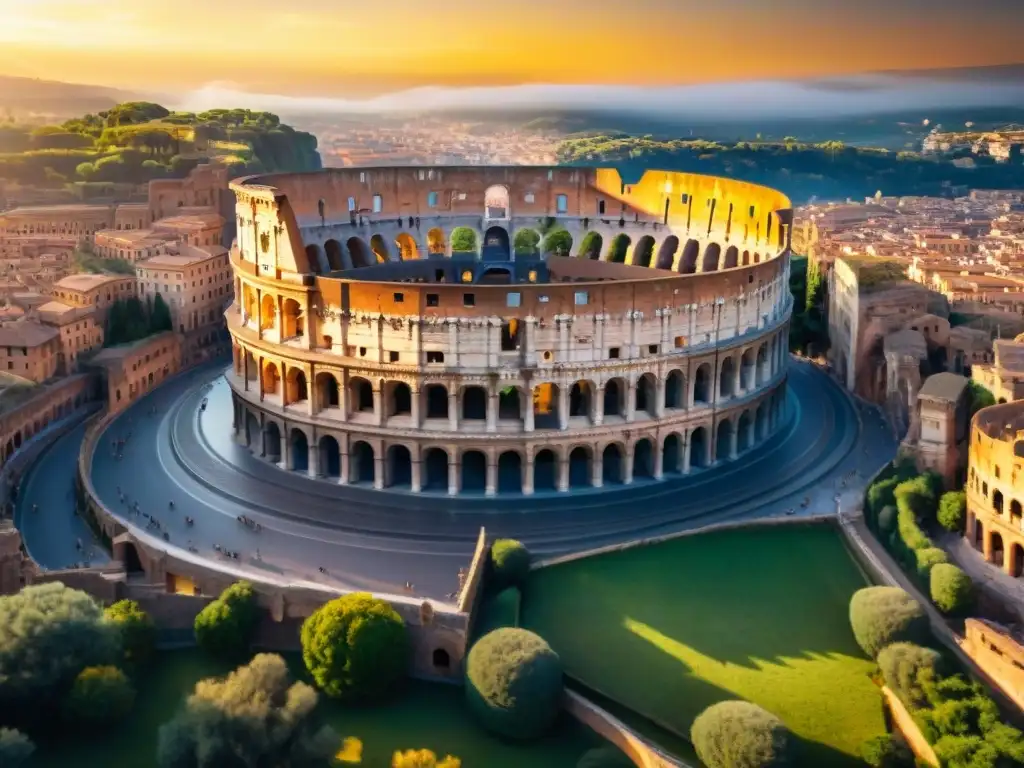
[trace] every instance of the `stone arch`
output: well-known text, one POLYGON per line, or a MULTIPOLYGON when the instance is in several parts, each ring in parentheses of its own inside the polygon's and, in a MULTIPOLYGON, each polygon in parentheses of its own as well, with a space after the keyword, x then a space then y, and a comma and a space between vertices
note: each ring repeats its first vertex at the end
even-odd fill
POLYGON ((427 247, 429 255, 434 256, 443 256, 447 254, 447 243, 443 229, 436 227, 429 230, 427 234, 427 247))
POLYGON ((569 483, 571 487, 586 487, 592 485, 593 460, 593 454, 590 447, 581 445, 573 448, 570 452, 568 457, 569 483))
POLYGON ((400 261, 406 261, 417 260, 419 257, 418 247, 413 237, 408 232, 401 232, 395 240, 395 245, 400 261))
POLYGON ((747 249, 742 252, 742 266, 749 266, 751 262, 750 253, 747 249))
POLYGON ((323 265, 327 261, 320 247, 316 244, 305 245, 305 251, 309 267, 312 272, 321 273, 324 269, 323 265))
POLYGON ((305 373, 303 370, 297 367, 291 367, 287 369, 286 378, 287 385, 286 392, 286 400, 287 404, 307 401, 308 397, 308 385, 305 373))
POLYGON ((755 252, 753 256, 753 260, 754 264, 757 264, 761 262, 761 257, 759 253, 755 252))
POLYGON ((423 401, 425 418, 430 419, 449 419, 449 395, 446 385, 435 383, 429 383, 423 389, 423 401))
POLYGON ((726 249, 724 267, 726 269, 730 269, 739 266, 739 252, 737 246, 730 246, 726 249))
POLYGON ((652 418, 657 417, 657 383, 652 373, 645 373, 638 378, 635 388, 634 414, 645 413, 652 418))
POLYGON ((984 534, 984 527, 981 521, 975 518, 974 523, 974 546, 979 550, 983 550, 984 534))
POLYGON ((696 274, 700 252, 700 245, 698 241, 689 238, 683 248, 682 254, 679 260, 677 271, 682 274, 696 274))
POLYGON ((327 372, 318 372, 315 377, 314 384, 317 395, 316 400, 316 406, 319 408, 335 408, 340 407, 340 390, 337 379, 333 373, 327 372))
POLYGON ((994 490, 992 497, 992 509, 998 514, 1002 515, 1004 511, 1004 501, 1002 492, 998 490, 994 490))
POLYGON ((590 418, 593 412, 593 405, 594 387, 589 381, 583 380, 575 381, 570 389, 569 400, 569 417, 582 416, 590 418))
POLYGON ((352 445, 350 453, 350 483, 355 484, 374 484, 376 478, 375 455, 373 447, 368 442, 360 440, 352 445))
POLYGON ((617 377, 606 382, 604 387, 603 412, 604 416, 625 416, 626 409, 625 404, 626 388, 624 380, 617 377))
POLYGON ((488 397, 487 392, 482 386, 465 386, 462 391, 461 396, 461 411, 460 418, 464 420, 486 420, 487 404, 488 397))
POLYGON ((340 243, 334 239, 330 239, 325 242, 324 247, 328 269, 332 271, 339 271, 345 268, 343 249, 340 243))
POLYGON ((1012 499, 1010 503, 1009 510, 1010 519, 1011 523, 1019 527, 1022 517, 1022 506, 1020 501, 1016 499, 1012 499))
POLYGON ((645 235, 640 238, 634 249, 631 264, 635 266, 650 267, 655 245, 655 241, 653 237, 649 235, 645 235))
POLYGON ((734 425, 730 419, 724 418, 719 423, 716 432, 716 441, 715 461, 723 461, 731 458, 732 452, 732 442, 735 431, 734 425))
POLYGON ((376 263, 387 263, 392 261, 390 250, 384 237, 378 233, 372 236, 370 242, 370 249, 372 252, 376 263))
POLYGON ((305 331, 305 320, 302 313, 302 308, 298 301, 292 298, 287 298, 282 302, 281 331, 281 335, 283 339, 303 336, 305 331))
POLYGON ((702 261, 701 268, 701 272, 710 272, 717 271, 721 254, 721 246, 716 243, 709 243, 706 247, 702 261))
POLYGON ((620 484, 624 482, 624 451, 619 443, 613 442, 605 446, 602 452, 602 479, 604 484, 620 484))
POLYGON ((451 659, 448 651, 442 648, 435 648, 432 653, 432 665, 435 670, 446 672, 451 669, 451 659))
POLYGON ((665 381, 664 403, 664 407, 668 409, 685 407, 686 399, 686 387, 685 376, 681 370, 677 369, 673 369, 668 374, 665 381))
POLYGON ((508 230, 501 226, 496 225, 488 228, 484 234, 481 259, 485 261, 505 262, 511 260, 512 254, 508 230))
POLYGON ((588 231, 581 241, 577 257, 595 260, 599 259, 603 248, 603 238, 598 232, 588 231))
POLYGON ((674 264, 676 251, 679 249, 679 238, 673 234, 664 239, 658 249, 654 267, 660 269, 671 270, 674 264))
POLYGON ((543 382, 533 387, 530 407, 533 407, 534 428, 539 430, 552 429, 559 429, 561 421, 560 406, 560 389, 555 383, 543 382))
POLYGON ((694 429, 690 435, 690 466, 698 468, 702 468, 708 466, 708 457, 709 443, 706 428, 702 426, 694 429))
POLYGON ((338 441, 332 435, 323 435, 320 440, 318 445, 319 457, 319 462, 318 462, 320 474, 329 478, 339 478, 341 474, 340 447, 338 441))
POLYGON ((742 355, 740 365, 740 388, 747 391, 754 389, 757 383, 756 368, 756 353, 754 347, 745 349, 742 355))
POLYGON ((388 446, 386 454, 387 468, 387 487, 411 487, 412 477, 412 460, 411 453, 408 447, 400 443, 396 443, 388 446))
POLYGON ((697 368, 694 379, 694 387, 693 400, 695 404, 706 404, 711 402, 712 391, 711 384, 711 365, 708 363, 702 363, 697 368))
POLYGON ((262 451, 262 434, 258 419, 251 411, 245 410, 245 433, 247 446, 252 450, 258 449, 262 451))
POLYGON ((682 442, 678 434, 673 433, 666 436, 663 443, 662 452, 662 459, 663 473, 674 474, 681 472, 682 456, 682 442))
POLYGON ((348 399, 350 413, 374 413, 374 394, 372 385, 370 381, 363 377, 356 376, 351 378, 348 385, 348 399))
POLYGON ((735 390, 736 378, 736 366, 732 356, 722 358, 719 376, 719 399, 724 399, 732 396, 735 390))
POLYGON ((1003 566, 1005 554, 1003 540, 1001 534, 996 531, 989 531, 990 541, 990 562, 999 566, 1003 566))
POLYGON ((458 254, 466 255, 469 254, 476 255, 478 251, 477 234, 472 228, 461 226, 453 229, 450 236, 450 244, 453 255, 458 254))
POLYGON ((412 394, 410 386, 406 383, 401 381, 389 382, 385 385, 386 400, 387 406, 385 416, 389 418, 393 416, 411 415, 412 409, 412 394))
POLYGON ((282 438, 281 431, 276 422, 272 421, 268 421, 265 425, 263 430, 264 450, 266 457, 275 463, 281 460, 281 442, 282 438))
POLYGON ((769 409, 767 401, 762 401, 757 407, 755 419, 755 427, 756 439, 760 440, 764 440, 767 436, 769 432, 769 409))
POLYGON ((484 191, 485 213, 486 218, 492 220, 497 219, 502 220, 506 220, 510 218, 510 195, 509 190, 505 185, 496 184, 489 187, 484 191))
POLYGON ((625 263, 628 251, 631 244, 631 238, 624 233, 620 233, 612 239, 605 257, 605 261, 616 263, 625 263))
POLYGON ((740 415, 737 426, 737 441, 738 451, 741 452, 751 449, 755 443, 754 425, 755 425, 754 417, 751 415, 751 411, 747 410, 740 415))
POLYGON ((264 361, 262 373, 262 382, 263 393, 275 395, 279 394, 280 373, 276 364, 272 361, 264 361))
POLYGON ((307 472, 309 468, 309 443, 305 432, 298 428, 292 428, 289 435, 289 457, 291 466, 288 468, 303 472, 307 472))
POLYGON ((1024 547, 1015 542, 1011 544, 1009 556, 1009 574, 1015 578, 1020 578, 1024 573, 1024 547))
POLYGON ((354 236, 348 239, 346 243, 346 247, 350 255, 353 268, 362 268, 372 266, 376 261, 374 256, 366 242, 359 237, 354 236))
POLYGON ((534 459, 534 491, 552 491, 557 490, 558 460, 556 453, 551 448, 546 448, 537 452, 534 459))
POLYGON ((438 447, 432 447, 425 452, 423 462, 423 489, 428 490, 439 490, 443 491, 448 489, 449 456, 446 450, 438 447))
POLYGON ((497 489, 499 493, 522 493, 522 483, 523 459, 518 451, 510 450, 501 453, 498 458, 497 473, 497 489))
POLYGON ((268 294, 263 294, 261 302, 260 326, 262 330, 269 330, 275 328, 275 320, 277 312, 275 296, 268 294))
POLYGON ((764 343, 758 347, 756 363, 756 384, 759 386, 767 382, 770 377, 770 372, 768 356, 768 344, 764 343))
POLYGON ((652 442, 649 438, 642 438, 635 443, 633 454, 633 478, 653 478, 655 474, 655 454, 652 442))
POLYGON ((486 487, 487 465, 487 457, 482 451, 470 450, 462 453, 461 462, 461 490, 466 491, 484 491, 486 487))
POLYGON ((517 387, 511 386, 499 390, 498 397, 498 420, 521 420, 523 417, 523 392, 517 387))

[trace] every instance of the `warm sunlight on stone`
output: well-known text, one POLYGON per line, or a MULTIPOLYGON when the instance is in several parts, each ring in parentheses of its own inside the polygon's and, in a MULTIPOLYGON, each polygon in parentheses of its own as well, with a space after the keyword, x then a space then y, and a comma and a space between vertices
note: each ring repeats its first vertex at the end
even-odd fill
POLYGON ((363 743, 358 737, 346 737, 343 741, 341 748, 335 755, 335 761, 346 764, 360 764, 362 761, 363 743))

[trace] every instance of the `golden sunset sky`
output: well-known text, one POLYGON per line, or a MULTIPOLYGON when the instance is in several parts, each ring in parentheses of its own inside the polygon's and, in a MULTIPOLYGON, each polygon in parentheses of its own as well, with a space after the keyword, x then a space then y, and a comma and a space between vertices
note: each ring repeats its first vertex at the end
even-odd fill
POLYGON ((525 83, 680 84, 727 80, 820 77, 890 69, 922 69, 1012 63, 1024 60, 1019 34, 1024 27, 1024 0, 739 0, 507 0, 498 3, 475 0, 139 0, 0 0, 0 74, 140 89, 181 91, 211 83, 230 84, 245 91, 303 96, 366 95, 421 85, 495 85, 525 83))

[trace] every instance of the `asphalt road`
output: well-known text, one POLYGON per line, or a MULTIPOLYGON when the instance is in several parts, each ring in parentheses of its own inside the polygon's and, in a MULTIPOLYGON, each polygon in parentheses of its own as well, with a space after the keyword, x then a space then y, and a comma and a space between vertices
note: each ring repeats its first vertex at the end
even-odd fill
MULTIPOLYGON (((789 387, 794 420, 765 444, 727 465, 668 482, 649 481, 612 491, 577 491, 528 499, 481 499, 470 504, 454 503, 444 495, 373 491, 287 473, 256 458, 232 441, 230 395, 218 369, 201 369, 169 382, 122 414, 98 443, 92 471, 97 494, 114 510, 122 509, 129 523, 143 527, 147 520, 128 511, 130 503, 139 500, 140 511, 158 519, 171 538, 168 546, 195 546, 204 557, 221 560, 213 544, 240 552, 240 560, 231 562, 266 580, 321 582, 326 586, 402 593, 405 582, 412 582, 414 594, 441 599, 456 589, 458 568, 467 565, 481 525, 492 535, 521 538, 539 556, 550 556, 730 520, 772 515, 834 512, 843 476, 851 480, 843 505, 854 501, 855 471, 865 478, 893 456, 896 446, 878 413, 868 408, 858 411, 832 381, 809 365, 792 364, 789 387), (114 458, 110 440, 130 435, 122 459, 114 458), (241 514, 263 525, 257 534, 236 521, 241 514), (199 402, 209 396, 209 408, 200 413, 199 402), (184 524, 185 514, 196 519, 191 529, 184 524)), ((60 492, 66 496, 82 436, 80 430, 58 442, 37 464, 22 496, 22 505, 40 504, 40 512, 22 529, 28 546, 36 560, 50 567, 65 566, 83 527, 70 513, 70 498, 62 510, 60 492)))

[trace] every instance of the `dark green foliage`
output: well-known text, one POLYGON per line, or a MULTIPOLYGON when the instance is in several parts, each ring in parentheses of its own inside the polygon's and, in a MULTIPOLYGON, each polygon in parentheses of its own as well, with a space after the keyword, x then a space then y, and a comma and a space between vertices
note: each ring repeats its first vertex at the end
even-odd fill
POLYGON ((948 563, 948 557, 944 551, 936 547, 928 546, 914 551, 915 562, 914 563, 918 576, 923 581, 927 581, 932 570, 935 566, 948 563))
POLYGON ((905 508, 910 510, 918 520, 927 521, 934 520, 938 502, 938 494, 942 489, 931 474, 925 474, 912 479, 903 481, 895 488, 894 493, 897 509, 905 508))
POLYGON ((591 231, 586 233, 581 242, 579 247, 578 256, 584 258, 595 259, 599 257, 602 244, 602 239, 600 234, 591 231))
POLYGON ((884 647, 895 642, 926 643, 930 635, 929 623, 923 608, 905 591, 896 587, 877 586, 860 589, 853 595, 850 605, 850 620, 855 639, 868 656, 875 658, 884 647))
POLYGON ((114 346, 134 342, 156 333, 173 330, 170 311, 161 295, 157 294, 155 300, 146 304, 134 297, 124 300, 119 299, 114 301, 109 308, 104 340, 105 346, 114 346))
POLYGON ((519 740, 532 740, 542 737, 555 722, 561 705, 563 690, 562 666, 559 657, 541 637, 524 629, 504 628, 488 633, 474 645, 467 658, 465 691, 470 711, 487 731, 503 737, 519 740))
POLYGON ((999 754, 1003 755, 1019 764, 1024 764, 1024 735, 1019 729, 997 721, 989 727, 985 734, 985 740, 996 749, 999 754))
POLYGON ((938 523, 948 531, 962 533, 964 529, 966 514, 966 494, 962 491, 948 491, 940 499, 937 517, 938 523))
POLYGON ((743 701, 725 701, 710 706, 695 719, 691 728, 691 740, 699 758, 709 768, 777 768, 793 764, 793 740, 789 731, 778 718, 757 705, 743 701))
POLYGON ((926 679, 933 679, 941 662, 941 655, 934 650, 909 643, 899 642, 886 646, 878 655, 877 661, 886 685, 899 697, 908 708, 913 709, 929 705, 927 695, 921 679, 922 671, 927 671, 926 679))
POLYGON ((544 239, 542 249, 545 254, 555 254, 564 256, 568 256, 571 251, 573 243, 572 237, 565 229, 556 229, 546 235, 544 239))
POLYGON ((197 644, 211 654, 227 659, 240 658, 247 653, 260 618, 260 613, 254 589, 249 582, 239 581, 224 590, 219 597, 206 606, 196 617, 194 628, 197 644))
POLYGON ((614 237, 609 246, 607 260, 616 263, 624 263, 630 244, 630 238, 624 234, 620 234, 614 237))
POLYGON ((873 768, 914 768, 914 756, 907 746, 889 734, 874 736, 866 741, 861 745, 861 755, 865 763, 873 768))
POLYGON ((19 731, 7 728, 0 728, 0 767, 5 768, 18 768, 26 763, 35 750, 35 746, 30 739, 19 731))
POLYGON ((895 507, 890 505, 882 508, 878 516, 877 527, 880 533, 887 536, 896 530, 897 520, 897 511, 895 507))
POLYGON ((128 600, 120 600, 104 610, 105 619, 116 627, 120 635, 123 658, 126 664, 136 668, 144 665, 151 660, 155 649, 156 629, 151 617, 144 611, 136 601, 128 600))
POLYGON ((972 379, 968 379, 968 399, 969 415, 972 420, 975 413, 983 408, 994 405, 996 401, 992 392, 982 385, 972 379))
POLYGON ((979 736, 955 735, 942 736, 933 746, 943 768, 1000 768, 998 760, 998 751, 979 736))
POLYGON ((278 655, 260 654, 223 679, 208 679, 199 682, 180 713, 158 730, 157 763, 162 768, 231 768, 245 766, 264 766, 278 768, 320 768, 327 765, 338 747, 339 739, 329 728, 316 729, 314 714, 318 695, 312 687, 300 682, 291 683, 285 661, 278 655))
POLYGON ((513 243, 514 252, 516 255, 533 256, 539 254, 539 246, 541 239, 540 235, 537 231, 527 228, 516 230, 513 243))
POLYGON ((365 593, 353 593, 335 599, 318 608, 303 624, 301 631, 302 654, 307 669, 320 689, 330 697, 354 700, 377 699, 392 691, 404 678, 408 667, 410 646, 407 629, 402 618, 389 603, 365 593))
POLYGON ((605 746, 588 750, 578 761, 576 768, 633 768, 634 763, 618 750, 610 746, 605 746))
POLYGON ((894 491, 896 487, 901 481, 899 477, 891 477, 878 481, 871 485, 867 493, 867 501, 869 510, 876 515, 885 507, 890 506, 895 507, 895 502, 894 491))
POLYGON ((973 582, 967 574, 955 565, 947 563, 943 563, 934 566, 931 571, 930 578, 930 596, 937 607, 946 614, 964 614, 972 607, 974 599, 973 582))
POLYGON ((153 300, 152 312, 149 319, 150 333, 156 333, 173 330, 173 326, 171 314, 168 306, 160 293, 157 293, 153 300))
POLYGON ((493 543, 490 553, 490 574, 496 589, 503 589, 509 586, 521 587, 529 573, 531 561, 530 553, 523 544, 518 541, 510 539, 498 539, 493 543))
POLYGON ((457 227, 451 231, 450 244, 453 252, 477 252, 477 241, 475 232, 471 229, 467 227, 457 227))
POLYGON ((920 527, 912 511, 906 504, 901 504, 897 501, 897 526, 901 539, 906 547, 913 550, 931 547, 931 541, 920 527))
POLYGON ((135 691, 131 683, 121 670, 112 666, 87 667, 78 675, 70 691, 62 703, 62 714, 66 723, 75 728, 90 729, 111 724, 123 719, 130 711, 135 699, 135 691))
POLYGON ((34 724, 42 714, 56 711, 59 702, 70 688, 79 672, 86 667, 107 665, 116 662, 120 653, 118 631, 104 620, 101 608, 85 592, 69 589, 59 582, 24 588, 15 595, 0 597, 0 712, 9 713, 8 725, 34 724))

